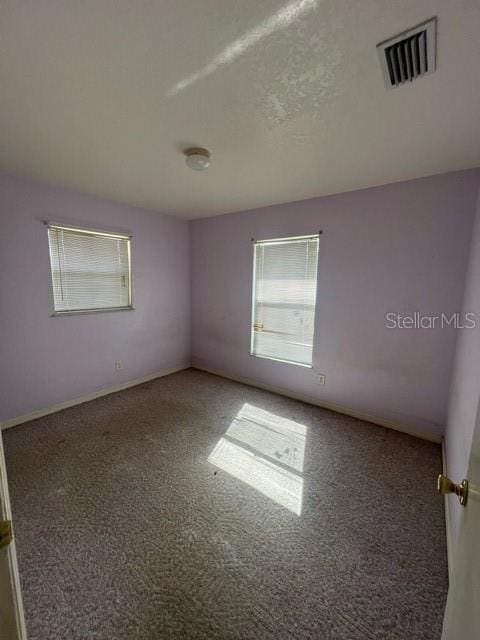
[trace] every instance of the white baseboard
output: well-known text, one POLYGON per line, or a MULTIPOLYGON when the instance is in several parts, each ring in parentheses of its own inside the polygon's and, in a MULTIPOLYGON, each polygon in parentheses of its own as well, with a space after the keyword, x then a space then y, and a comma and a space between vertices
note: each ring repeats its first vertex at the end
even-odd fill
MULTIPOLYGON (((444 495, 445 519, 446 532, 447 554, 447 558, 449 581, 452 584, 453 560, 453 540, 451 526, 450 504, 449 499, 449 495, 444 495)), ((445 440, 446 439, 442 438, 442 473, 446 476, 448 476, 446 459, 445 440)))
POLYGON ((419 438, 437 443, 441 443, 442 439, 441 435, 403 425, 379 416, 363 413, 353 409, 340 405, 323 401, 309 396, 247 378, 202 366, 193 362, 191 366, 195 369, 203 371, 244 384, 272 392, 313 405, 352 417, 384 427, 405 433, 419 438))
POLYGON ((2 430, 63 410, 95 399, 104 396, 130 388, 158 378, 166 376, 191 367, 190 363, 182 365, 164 370, 146 376, 122 383, 113 387, 105 388, 80 397, 37 410, 31 412, 5 421, 0 424, 2 430))

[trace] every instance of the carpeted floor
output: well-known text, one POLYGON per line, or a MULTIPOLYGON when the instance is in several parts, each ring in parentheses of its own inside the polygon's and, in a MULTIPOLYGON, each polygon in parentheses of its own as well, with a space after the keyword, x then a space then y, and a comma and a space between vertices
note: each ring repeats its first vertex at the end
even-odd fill
POLYGON ((188 370, 9 429, 4 436, 29 640, 237 639, 394 640, 439 640, 447 585, 443 501, 435 492, 435 477, 441 470, 440 446, 195 370, 188 370))

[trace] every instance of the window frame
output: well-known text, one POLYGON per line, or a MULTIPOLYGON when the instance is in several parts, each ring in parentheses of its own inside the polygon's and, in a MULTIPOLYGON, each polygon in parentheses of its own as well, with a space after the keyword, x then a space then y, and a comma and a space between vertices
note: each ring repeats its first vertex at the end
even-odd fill
POLYGON ((51 317, 75 316, 82 315, 123 311, 130 311, 135 310, 133 299, 133 274, 131 252, 132 234, 80 226, 50 221, 44 221, 47 229, 47 240, 49 253, 52 309, 51 317), (126 306, 94 308, 67 310, 55 310, 54 280, 52 258, 49 231, 51 229, 57 229, 89 235, 100 236, 105 236, 110 238, 127 240, 127 250, 129 282, 128 296, 129 304, 126 306))
POLYGON ((319 252, 321 231, 316 233, 298 236, 283 237, 260 240, 252 239, 252 283, 251 306, 250 335, 250 347, 249 354, 250 356, 276 362, 298 366, 310 369, 314 369, 313 360, 313 354, 315 343, 315 338, 317 306, 318 280, 319 252), (255 297, 256 291, 256 256, 255 249, 256 245, 275 244, 286 244, 295 241, 309 240, 310 239, 317 239, 318 243, 317 263, 315 289, 315 299, 314 318, 312 340, 312 361, 310 364, 276 357, 258 354, 253 352, 254 344, 255 297))

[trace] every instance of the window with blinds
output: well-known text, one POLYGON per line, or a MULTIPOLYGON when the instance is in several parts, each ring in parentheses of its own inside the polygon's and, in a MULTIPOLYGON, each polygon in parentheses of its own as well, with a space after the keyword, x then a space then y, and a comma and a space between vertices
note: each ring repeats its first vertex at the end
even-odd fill
POLYGON ((316 296, 319 235, 254 242, 253 298, 252 311, 251 354, 257 356, 309 366, 312 366, 312 358, 316 296))
POLYGON ((60 226, 51 224, 48 228, 54 303, 55 313, 132 309, 130 250, 130 236, 105 233, 83 229, 60 226))

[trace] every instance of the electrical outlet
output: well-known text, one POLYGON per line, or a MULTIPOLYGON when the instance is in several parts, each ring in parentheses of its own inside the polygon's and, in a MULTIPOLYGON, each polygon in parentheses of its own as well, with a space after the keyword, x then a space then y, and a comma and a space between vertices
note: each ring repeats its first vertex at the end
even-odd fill
POLYGON ((326 383, 326 375, 321 373, 317 374, 317 383, 321 385, 325 385, 326 383))
POLYGON ((123 369, 124 368, 123 363, 122 361, 115 361, 115 370, 118 371, 123 369))

